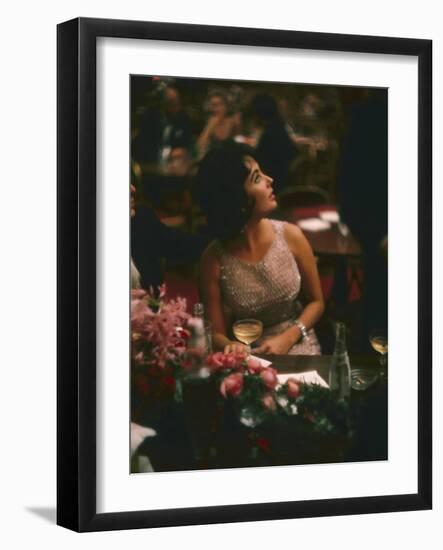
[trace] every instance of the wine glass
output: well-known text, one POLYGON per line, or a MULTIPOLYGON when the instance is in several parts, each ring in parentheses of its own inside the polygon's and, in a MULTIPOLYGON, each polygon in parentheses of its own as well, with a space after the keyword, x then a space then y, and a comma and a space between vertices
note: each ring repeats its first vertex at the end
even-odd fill
POLYGON ((256 319, 244 319, 236 321, 233 325, 233 333, 236 339, 246 345, 248 349, 249 355, 251 351, 251 344, 256 341, 261 337, 263 330, 263 325, 261 321, 256 319))
POLYGON ((370 332, 369 339, 370 343, 372 347, 376 352, 380 354, 379 360, 380 370, 380 377, 385 377, 386 373, 386 368, 388 348, 388 340, 386 331, 381 329, 375 329, 370 332))

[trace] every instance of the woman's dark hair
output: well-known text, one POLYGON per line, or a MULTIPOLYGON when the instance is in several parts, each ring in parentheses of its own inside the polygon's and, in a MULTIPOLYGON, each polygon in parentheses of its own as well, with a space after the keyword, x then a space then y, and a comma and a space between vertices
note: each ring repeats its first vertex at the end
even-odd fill
POLYGON ((200 163, 197 177, 198 197, 203 211, 207 217, 209 230, 212 236, 222 241, 228 240, 237 236, 249 220, 251 215, 254 204, 253 200, 247 195, 244 184, 250 171, 245 164, 245 156, 254 157, 249 148, 234 142, 229 142, 217 148, 208 152, 200 163))

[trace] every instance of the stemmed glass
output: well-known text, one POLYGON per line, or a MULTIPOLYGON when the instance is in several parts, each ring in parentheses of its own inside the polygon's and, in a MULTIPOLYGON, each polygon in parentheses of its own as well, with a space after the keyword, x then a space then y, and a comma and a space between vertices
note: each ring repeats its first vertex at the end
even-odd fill
POLYGON ((236 321, 233 325, 233 333, 236 339, 247 346, 248 350, 248 355, 251 351, 251 344, 256 341, 261 337, 263 330, 263 326, 262 322, 256 319, 244 319, 236 321))
POLYGON ((386 377, 386 370, 388 347, 388 340, 386 331, 381 329, 375 329, 370 332, 369 337, 369 341, 372 347, 376 352, 380 354, 379 361, 380 369, 379 373, 381 378, 386 377))

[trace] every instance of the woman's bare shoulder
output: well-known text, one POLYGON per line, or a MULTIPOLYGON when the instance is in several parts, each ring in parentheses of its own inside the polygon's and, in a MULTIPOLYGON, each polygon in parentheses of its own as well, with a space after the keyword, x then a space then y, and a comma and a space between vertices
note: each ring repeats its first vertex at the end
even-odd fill
POLYGON ((296 224, 288 222, 283 222, 283 229, 285 237, 288 241, 292 241, 295 243, 305 238, 302 231, 296 224))
POLYGON ((220 264, 219 253, 220 246, 218 242, 214 240, 206 247, 202 254, 201 261, 201 268, 205 274, 214 276, 218 276, 220 269, 220 264))
POLYGON ((288 245, 294 254, 303 253, 307 248, 310 249, 310 246, 308 242, 301 229, 295 224, 289 222, 284 224, 284 235, 288 245))

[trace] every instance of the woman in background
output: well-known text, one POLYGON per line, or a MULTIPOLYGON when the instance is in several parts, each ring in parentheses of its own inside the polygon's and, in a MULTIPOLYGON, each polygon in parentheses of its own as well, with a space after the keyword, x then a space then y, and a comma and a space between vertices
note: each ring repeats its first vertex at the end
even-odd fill
POLYGON ((238 133, 240 124, 239 113, 231 114, 229 108, 228 97, 221 89, 211 91, 208 95, 208 108, 210 115, 206 125, 199 137, 197 141, 197 145, 200 153, 200 159, 209 150, 218 146, 230 139, 238 133))
POLYGON ((209 230, 216 238, 206 249, 202 258, 202 289, 209 319, 212 323, 214 347, 228 352, 245 348, 234 340, 230 334, 233 321, 248 318, 259 319, 263 324, 263 335, 253 353, 276 354, 320 354, 320 347, 313 329, 323 312, 324 304, 315 259, 309 244, 298 227, 292 224, 271 220, 267 216, 278 206, 272 187, 273 180, 263 173, 257 161, 239 145, 231 143, 209 152, 200 164, 199 175, 201 203, 208 220, 209 230), (301 290, 306 298, 304 307, 298 300, 301 290))

